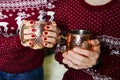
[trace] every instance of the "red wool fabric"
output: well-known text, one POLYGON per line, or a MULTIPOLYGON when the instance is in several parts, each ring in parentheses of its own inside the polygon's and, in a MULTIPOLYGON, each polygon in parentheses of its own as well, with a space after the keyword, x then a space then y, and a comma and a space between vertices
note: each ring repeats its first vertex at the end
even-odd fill
MULTIPOLYGON (((22 15, 25 15, 25 18, 23 19, 30 20, 38 20, 37 17, 39 13, 39 10, 41 10, 41 7, 37 6, 35 9, 34 5, 35 7, 37 4, 36 5, 32 4, 34 6, 29 7, 30 6, 25 6, 19 5, 23 2, 17 0, 15 0, 19 2, 12 2, 14 1, 12 0, 5 0, 0 1, 1 4, 9 4, 8 6, 10 5, 12 6, 8 8, 6 9, 2 8, 6 5, 0 5, 3 7, 0 7, 0 71, 2 71, 12 73, 20 73, 28 71, 41 67, 43 63, 44 53, 45 55, 45 50, 35 50, 31 49, 28 47, 23 47, 21 44, 21 43, 17 30, 18 26, 16 22, 17 20, 17 16, 19 19, 20 12, 22 17, 22 15), (5 32, 5 28, 7 27, 2 27, 6 25, 4 24, 7 23, 8 28, 6 34, 5 32), (18 6, 23 6, 21 7, 17 8, 18 6), (7 2, 5 3, 5 1, 9 1, 7 2), (15 7, 11 7, 14 6, 17 6, 15 7), (16 3, 16 5, 14 4, 16 3), (12 37, 11 35, 12 33, 12 37), (12 5, 13 4, 15 5, 12 5), (29 16, 30 15, 32 16, 29 16)), ((27 4, 28 0, 24 0, 24 5, 27 4)))
MULTIPOLYGON (((48 9, 50 10, 43 8, 47 11, 54 11, 55 13, 55 20, 57 23, 58 27, 62 27, 67 29, 69 32, 69 30, 80 29, 86 29, 91 31, 105 44, 101 47, 103 48, 101 52, 103 56, 103 62, 101 66, 95 70, 92 70, 94 71, 96 76, 91 76, 92 71, 88 71, 87 72, 79 70, 69 69, 65 74, 63 80, 93 80, 93 78, 98 78, 98 76, 107 78, 108 80, 112 79, 115 80, 119 80, 120 78, 120 64, 120 60, 119 56, 114 53, 118 51, 118 55, 120 52, 120 25, 120 2, 117 0, 113 0, 109 3, 103 6, 97 6, 99 7, 91 6, 89 5, 84 2, 84 0, 57 0, 59 1, 53 0, 49 0, 53 5, 53 1, 57 1, 54 3, 55 7, 54 9, 48 9)), ((28 0, 18 0, 13 2, 14 1, 9 2, 11 5, 18 2, 20 3, 19 4, 13 5, 12 6, 2 10, 1 8, 5 7, 4 6, 0 7, 0 22, 6 22, 10 23, 6 26, 9 26, 6 35, 5 32, 4 27, 0 25, 0 71, 3 71, 13 73, 19 73, 28 71, 37 68, 41 66, 43 62, 44 50, 33 50, 29 48, 25 47, 22 46, 19 37, 20 36, 16 33, 18 26, 16 22, 16 16, 20 15, 19 12, 25 12, 26 16, 22 17, 27 17, 26 20, 38 20, 39 12, 41 10, 42 10, 39 4, 36 4, 40 1, 38 0, 29 0, 31 4, 29 4, 28 0), (23 7, 16 9, 18 5, 23 7), (23 5, 27 4, 28 2, 29 5, 25 6, 23 6, 23 5), (10 7, 15 6, 17 6, 13 9, 10 7), (18 1, 25 1, 23 2, 25 3, 21 2, 18 1), (14 34, 16 35, 12 36, 10 36, 14 34), (33 2, 31 1, 35 2, 36 3, 32 3, 33 2), (22 5, 20 4, 23 3, 24 4, 22 5), (9 36, 9 37, 6 36, 10 35, 9 36)), ((56 53, 56 60, 58 60, 61 64, 62 62, 62 58, 61 53, 56 53)), ((5 1, 0 1, 1 4, 5 1)), ((3 3, 6 4, 8 4, 7 3, 3 3)))
MULTIPOLYGON (((55 13, 56 11, 55 19, 58 24, 58 26, 61 25, 60 27, 66 28, 69 32, 69 30, 83 29, 92 31, 101 42, 104 45, 101 45, 102 63, 96 70, 92 69, 81 70, 77 70, 69 68, 69 69, 65 74, 63 78, 63 80, 119 80, 120 78, 120 56, 120 4, 119 0, 113 0, 105 5, 101 6, 92 6, 88 4, 83 0, 59 0, 56 4, 56 8, 55 13)), ((62 53, 59 52, 58 54, 57 52, 55 57, 57 61, 61 64, 62 64, 62 53)))

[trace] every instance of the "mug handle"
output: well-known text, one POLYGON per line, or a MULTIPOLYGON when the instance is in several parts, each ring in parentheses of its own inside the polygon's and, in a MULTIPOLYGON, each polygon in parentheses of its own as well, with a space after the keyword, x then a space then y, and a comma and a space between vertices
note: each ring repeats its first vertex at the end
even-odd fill
POLYGON ((55 51, 56 53, 59 52, 63 53, 64 52, 67 50, 66 45, 66 43, 67 37, 66 37, 62 35, 60 35, 58 41, 55 51))

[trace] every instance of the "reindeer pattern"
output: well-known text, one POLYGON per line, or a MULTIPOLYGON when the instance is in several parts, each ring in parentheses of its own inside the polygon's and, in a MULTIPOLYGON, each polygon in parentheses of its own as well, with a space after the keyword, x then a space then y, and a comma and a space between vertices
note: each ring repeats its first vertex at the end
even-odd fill
MULTIPOLYGON (((16 35, 21 28, 22 22, 22 20, 26 19, 30 17, 31 17, 37 14, 38 14, 38 18, 37 16, 38 21, 44 21, 47 20, 43 18, 46 16, 50 16, 50 17, 49 21, 53 21, 54 20, 54 16, 55 12, 50 10, 51 11, 44 11, 44 9, 42 9, 38 10, 38 13, 35 13, 34 11, 34 15, 33 15, 33 12, 28 13, 24 12, 27 10, 23 11, 22 11, 18 9, 14 9, 13 7, 14 10, 19 10, 19 11, 15 14, 13 14, 11 15, 10 13, 9 15, 4 13, 3 15, 2 10, 0 12, 0 35, 1 33, 4 37, 8 37, 16 35), (9 33, 8 35, 8 29, 12 29, 10 28, 15 29, 11 26, 9 26, 9 22, 3 21, 1 21, 7 18, 8 20, 8 18, 13 16, 13 15, 17 15, 16 16, 14 19, 14 20, 18 27, 16 31, 16 34, 9 33), (4 28, 2 32, 2 26, 4 28)), ((51 9, 55 7, 56 6, 52 5, 52 0, 51 1, 51 2, 46 1, 48 0, 43 0, 42 2, 43 4, 47 4, 46 8, 51 9)), ((9 10, 8 11, 9 13, 9 10)))
POLYGON ((53 11, 46 11, 46 12, 43 10, 39 11, 39 13, 40 15, 38 17, 39 21, 45 21, 44 17, 45 15, 50 16, 50 17, 49 21, 53 21, 55 12, 53 11))

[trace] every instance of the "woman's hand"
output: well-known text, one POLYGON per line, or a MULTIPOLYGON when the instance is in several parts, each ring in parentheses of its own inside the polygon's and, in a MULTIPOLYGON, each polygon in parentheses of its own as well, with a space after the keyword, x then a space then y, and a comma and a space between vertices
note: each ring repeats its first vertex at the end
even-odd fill
POLYGON ((58 26, 54 26, 48 25, 44 27, 44 30, 42 36, 42 41, 44 42, 42 42, 45 47, 51 48, 57 43, 59 36, 60 30, 56 27, 58 26))
MULTIPOLYGON (((57 39, 59 35, 60 31, 55 24, 54 26, 51 25, 47 25, 45 26, 44 27, 44 28, 40 38, 41 40, 41 44, 39 45, 43 45, 45 47, 51 48, 56 44, 58 39, 57 39)), ((25 26, 29 26, 29 27, 24 29, 23 32, 24 33, 23 36, 24 40, 26 40, 26 42, 22 44, 25 46, 30 47, 34 45, 35 45, 34 39, 35 39, 37 35, 34 33, 36 33, 38 29, 31 27, 35 25, 35 21, 31 20, 27 21, 28 20, 23 20, 23 24, 27 25, 25 26)))
POLYGON ((62 56, 63 56, 63 63, 67 65, 72 68, 77 69, 84 69, 89 68, 95 65, 97 61, 100 54, 100 44, 98 40, 96 38, 95 40, 91 40, 91 44, 93 45, 93 50, 90 50, 82 49, 78 47, 73 48, 73 49, 66 52, 64 52, 62 56))

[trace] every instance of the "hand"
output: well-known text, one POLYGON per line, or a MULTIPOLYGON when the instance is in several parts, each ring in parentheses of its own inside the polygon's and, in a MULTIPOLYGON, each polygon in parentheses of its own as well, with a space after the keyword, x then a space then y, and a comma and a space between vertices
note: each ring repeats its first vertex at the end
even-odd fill
POLYGON ((60 29, 59 29, 55 26, 48 25, 44 27, 43 35, 42 36, 42 41, 44 42, 42 42, 45 47, 52 48, 57 42, 59 37, 60 29))
MULTIPOLYGON (((44 29, 41 35, 41 36, 40 40, 41 38, 41 44, 39 44, 40 47, 40 45, 50 48, 54 46, 56 44, 58 36, 59 36, 60 31, 56 26, 55 24, 51 25, 48 25, 44 26, 44 29)), ((27 21, 29 20, 23 20, 23 25, 24 23, 27 27, 28 28, 24 28, 23 33, 23 39, 26 41, 22 44, 25 46, 32 47, 30 46, 34 47, 35 44, 34 39, 35 39, 37 35, 34 33, 38 31, 36 30, 38 29, 31 27, 35 25, 35 21, 31 20, 27 21)))
POLYGON ((95 40, 91 40, 91 44, 93 45, 93 50, 90 50, 82 49, 78 47, 73 48, 73 49, 66 52, 64 52, 62 56, 63 56, 63 63, 67 65, 72 68, 77 69, 84 69, 89 68, 95 65, 97 61, 100 54, 100 44, 98 40, 96 38, 95 40))

